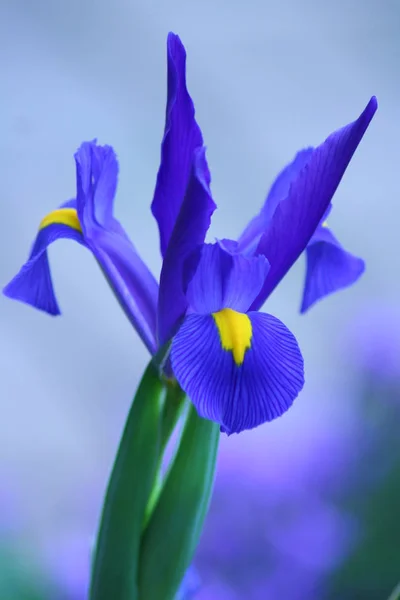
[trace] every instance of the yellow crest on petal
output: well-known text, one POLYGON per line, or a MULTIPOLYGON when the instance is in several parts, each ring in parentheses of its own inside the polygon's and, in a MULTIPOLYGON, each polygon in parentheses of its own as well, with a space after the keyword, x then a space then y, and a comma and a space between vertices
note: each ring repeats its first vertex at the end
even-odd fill
POLYGON ((247 314, 241 313, 228 308, 227 308, 212 314, 218 330, 222 347, 224 350, 231 351, 236 365, 240 366, 243 362, 246 351, 251 347, 252 331, 252 326, 251 321, 247 314))
POLYGON ((80 232, 82 232, 81 226, 79 220, 76 209, 72 208, 61 208, 53 211, 43 218, 39 226, 39 230, 43 229, 48 226, 54 224, 59 224, 68 226, 80 232))

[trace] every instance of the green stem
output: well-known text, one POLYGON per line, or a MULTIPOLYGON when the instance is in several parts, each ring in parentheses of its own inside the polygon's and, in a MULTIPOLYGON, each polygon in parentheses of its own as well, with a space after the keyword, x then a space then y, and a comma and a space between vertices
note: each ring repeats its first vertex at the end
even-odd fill
POLYGON ((160 455, 162 422, 161 418, 162 401, 165 389, 159 377, 158 368, 151 362, 145 372, 128 415, 125 427, 109 481, 103 508, 94 558, 90 591, 90 600, 138 600, 138 590, 137 585, 140 542, 145 512, 154 481, 160 455))
POLYGON ((211 496, 215 471, 219 434, 219 427, 216 423, 200 418, 192 404, 190 403, 186 422, 177 452, 155 507, 142 537, 139 571, 139 591, 141 599, 162 600, 170 600, 174 598, 185 573, 192 560, 199 539, 211 496))

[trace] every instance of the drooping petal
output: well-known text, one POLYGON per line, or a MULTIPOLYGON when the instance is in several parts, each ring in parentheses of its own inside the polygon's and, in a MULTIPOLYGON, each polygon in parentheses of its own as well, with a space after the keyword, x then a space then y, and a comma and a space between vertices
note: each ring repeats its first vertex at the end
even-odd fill
POLYGON ((61 314, 54 291, 46 248, 50 243, 61 237, 74 239, 92 251, 124 311, 151 353, 156 352, 156 313, 158 290, 157 282, 139 256, 120 224, 112 215, 113 202, 117 183, 118 164, 113 149, 107 146, 97 146, 95 142, 85 142, 75 155, 77 174, 77 198, 66 202, 43 219, 35 242, 28 260, 17 275, 4 289, 4 294, 12 298, 20 300, 54 315, 61 314))
POLYGON ((204 244, 200 252, 201 256, 195 274, 188 285, 187 296, 191 311, 201 314, 209 314, 226 308, 230 308, 240 312, 247 312, 252 303, 261 290, 270 266, 264 256, 248 257, 238 254, 231 254, 218 242, 214 244, 204 244))
POLYGON ((316 302, 329 294, 349 286, 357 281, 364 271, 365 265, 363 260, 346 251, 327 227, 319 226, 308 244, 306 252, 307 262, 307 269, 301 309, 302 314, 316 302))
MULTIPOLYGON (((192 255, 197 255, 197 261, 200 257, 198 251, 204 242, 205 237, 210 224, 212 214, 216 207, 211 195, 208 183, 208 171, 205 156, 205 148, 195 150, 191 175, 185 197, 168 246, 161 271, 158 310, 158 339, 161 346, 173 336, 188 307, 184 278, 185 264, 192 255)), ((192 264, 193 273, 196 265, 192 264)))
POLYGON ((310 147, 302 150, 297 153, 292 162, 288 165, 279 173, 268 194, 264 204, 259 214, 254 217, 247 226, 238 241, 238 248, 242 253, 252 248, 254 250, 258 243, 262 234, 266 231, 270 221, 280 201, 285 199, 289 192, 290 186, 307 163, 311 156, 314 149, 310 147))
POLYGON ((251 309, 259 309, 269 295, 306 247, 327 209, 345 171, 377 108, 377 98, 373 97, 357 120, 332 134, 327 140, 315 149, 305 166, 291 184, 287 198, 279 203, 273 215, 268 228, 259 241, 256 252, 265 255, 270 263, 271 267, 263 288, 251 309))
MULTIPOLYGON (((201 131, 195 119, 195 112, 193 103, 186 86, 186 51, 178 35, 169 33, 167 43, 168 77, 168 85, 165 129, 161 149, 161 162, 157 177, 156 187, 152 204, 152 212, 158 223, 160 235, 161 255, 165 255, 170 238, 184 198, 189 179, 193 158, 194 149, 203 146, 203 141, 201 131)), ((206 162, 204 160, 204 178, 208 186, 210 182, 210 176, 206 162)))
MULTIPOLYGON (((215 319, 212 315, 188 315, 172 342, 171 359, 174 374, 182 388, 188 395, 201 416, 220 423, 221 429, 229 434, 252 428, 278 417, 288 409, 304 385, 303 360, 295 337, 280 321, 271 315, 259 313, 250 313, 242 316, 249 319, 251 326, 251 335, 250 346, 246 351, 241 364, 237 364, 231 349, 227 349, 215 319)), ((236 344, 238 332, 231 331, 231 338, 236 344)))
POLYGON ((28 259, 14 278, 3 289, 3 294, 12 299, 18 300, 53 315, 59 315, 60 311, 53 286, 47 252, 47 248, 52 242, 62 238, 72 239, 83 245, 86 245, 80 229, 75 209, 61 208, 53 212, 52 223, 49 218, 46 225, 40 228, 28 259), (75 222, 72 214, 75 213, 75 222), (65 223, 70 220, 70 224, 65 223))

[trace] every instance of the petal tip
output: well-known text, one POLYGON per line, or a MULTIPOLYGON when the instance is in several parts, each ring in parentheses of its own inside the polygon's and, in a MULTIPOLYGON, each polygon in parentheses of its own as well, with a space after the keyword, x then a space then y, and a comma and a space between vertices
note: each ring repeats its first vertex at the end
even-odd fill
POLYGON ((61 312, 55 297, 49 297, 44 301, 40 300, 34 293, 32 297, 28 294, 23 294, 23 288, 17 274, 17 276, 8 283, 2 290, 2 294, 9 299, 18 301, 44 312, 52 316, 57 316, 61 315, 61 312))
POLYGON ((183 59, 187 58, 186 57, 186 51, 181 39, 178 35, 173 32, 169 32, 167 38, 167 52, 168 56, 174 63, 176 60, 176 54, 181 53, 183 59))

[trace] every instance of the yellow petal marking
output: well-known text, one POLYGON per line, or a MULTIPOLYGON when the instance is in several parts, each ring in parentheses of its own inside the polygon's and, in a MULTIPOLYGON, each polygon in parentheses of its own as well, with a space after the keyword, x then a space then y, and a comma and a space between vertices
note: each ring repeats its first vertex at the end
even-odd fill
POLYGON ((82 232, 81 226, 79 220, 76 209, 72 208, 61 208, 53 211, 44 217, 40 223, 39 227, 39 231, 50 225, 55 224, 59 224, 68 226, 80 232, 82 232))
POLYGON ((251 347, 252 331, 252 325, 250 319, 247 314, 241 313, 228 308, 227 308, 212 314, 218 330, 222 347, 225 350, 232 352, 235 363, 239 366, 243 364, 245 353, 251 347))

